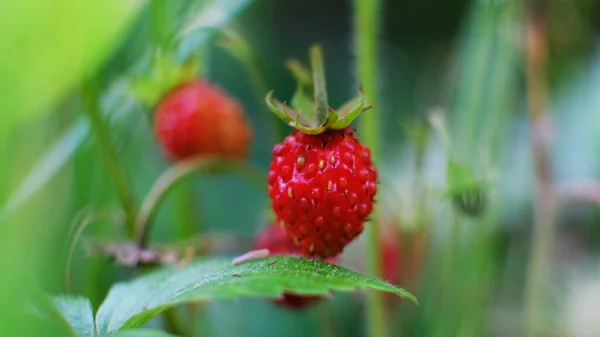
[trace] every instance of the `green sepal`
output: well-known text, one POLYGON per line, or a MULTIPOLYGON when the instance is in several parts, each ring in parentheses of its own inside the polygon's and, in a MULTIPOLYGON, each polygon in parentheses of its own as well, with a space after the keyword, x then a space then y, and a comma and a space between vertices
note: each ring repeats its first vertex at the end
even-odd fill
POLYGON ((313 45, 310 49, 312 72, 307 69, 299 62, 293 59, 287 62, 287 67, 298 82, 296 90, 291 101, 292 109, 284 104, 273 98, 273 91, 269 92, 266 97, 267 106, 277 116, 289 125, 309 135, 314 135, 322 133, 328 130, 338 130, 348 127, 358 116, 362 112, 371 108, 373 104, 367 104, 361 91, 356 97, 343 104, 337 111, 331 108, 328 104, 322 52, 321 48, 317 45, 313 45), (305 89, 313 89, 313 98, 309 97, 305 89))
POLYGON ((298 85, 298 86, 291 100, 292 108, 298 111, 299 114, 307 118, 309 126, 318 126, 318 122, 314 113, 315 110, 314 103, 309 95, 308 96, 302 85, 298 85))
POLYGON ((449 160, 446 175, 448 190, 447 192, 451 194, 458 193, 481 185, 482 181, 476 177, 475 173, 470 167, 459 162, 453 159, 449 160))
POLYGON ((300 128, 304 129, 303 125, 307 125, 307 121, 304 118, 300 113, 300 112, 290 107, 284 101, 283 103, 279 101, 273 97, 273 91, 270 91, 267 95, 265 100, 268 107, 271 111, 289 125, 296 128, 300 128))
POLYGON ((146 70, 142 70, 141 74, 134 77, 130 84, 130 88, 135 97, 144 105, 150 108, 154 107, 161 98, 175 87, 184 82, 197 78, 200 66, 199 61, 193 58, 183 62, 179 62, 174 54, 159 51, 154 54, 151 59, 146 70))
POLYGON ((451 199, 453 206, 464 214, 469 216, 476 217, 482 214, 487 207, 488 201, 488 181, 478 178, 475 173, 470 167, 459 162, 451 159, 448 163, 447 171, 446 175, 447 179, 447 188, 443 196, 451 199))
POLYGON ((347 102, 343 105, 337 110, 337 117, 335 121, 331 126, 331 129, 342 129, 349 126, 353 120, 357 118, 360 113, 369 109, 374 105, 370 104, 366 104, 363 93, 359 91, 359 96, 354 98, 347 102))

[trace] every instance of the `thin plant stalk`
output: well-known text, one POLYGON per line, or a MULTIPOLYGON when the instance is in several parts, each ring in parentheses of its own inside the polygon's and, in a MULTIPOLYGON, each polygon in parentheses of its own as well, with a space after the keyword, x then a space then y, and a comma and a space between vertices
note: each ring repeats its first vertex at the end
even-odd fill
POLYGON ((531 130, 531 142, 535 175, 535 201, 533 220, 533 236, 526 278, 524 318, 523 326, 524 330, 523 337, 533 337, 539 335, 536 328, 540 313, 540 306, 543 294, 543 282, 554 239, 555 211, 557 200, 552 182, 551 166, 548 145, 548 122, 545 72, 547 43, 544 18, 538 13, 529 13, 526 25, 527 32, 526 49, 527 92, 531 130))
POLYGON ((323 122, 327 119, 329 106, 326 86, 324 64, 321 47, 318 45, 313 45, 310 50, 310 55, 312 70, 314 94, 315 101, 314 102, 316 116, 311 116, 313 121, 323 122))
POLYGON ((136 207, 132 188, 128 179, 125 168, 117 154, 117 152, 111 139, 109 130, 104 121, 101 115, 98 94, 93 80, 84 84, 82 94, 85 105, 85 109, 90 119, 93 131, 97 139, 103 155, 106 167, 116 186, 118 195, 125 215, 125 223, 127 231, 131 238, 134 234, 134 221, 136 217, 136 207))
MULTIPOLYGON (((366 99, 370 103, 375 103, 378 91, 378 61, 379 49, 378 37, 380 4, 378 0, 354 0, 354 26, 356 57, 356 68, 358 80, 366 99)), ((371 337, 384 337, 388 335, 388 331, 386 319, 386 313, 382 293, 370 291, 367 294, 367 335, 371 337)), ((367 250, 366 248, 368 272, 371 276, 380 277, 381 273, 380 256, 380 242, 379 207, 375 207, 371 216, 372 220, 366 229, 367 241, 367 250)), ((373 160, 377 164, 379 160, 379 135, 381 129, 379 125, 379 116, 376 109, 372 109, 360 118, 360 131, 366 145, 370 148, 373 160)))
POLYGON ((178 162, 165 171, 156 181, 143 202, 139 213, 135 223, 135 236, 138 246, 142 248, 146 247, 150 230, 151 219, 166 196, 178 183, 195 172, 203 171, 234 172, 246 180, 255 184, 261 188, 266 180, 266 176, 256 168, 251 166, 243 161, 232 159, 216 157, 201 157, 199 158, 192 158, 178 162))

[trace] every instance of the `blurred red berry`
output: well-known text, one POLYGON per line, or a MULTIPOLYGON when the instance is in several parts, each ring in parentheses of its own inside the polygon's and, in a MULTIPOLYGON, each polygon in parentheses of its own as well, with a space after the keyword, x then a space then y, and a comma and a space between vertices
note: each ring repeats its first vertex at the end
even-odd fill
POLYGON ((340 254, 347 245, 363 232, 365 222, 372 210, 377 188, 377 172, 371 160, 369 149, 360 143, 351 126, 340 130, 329 130, 317 135, 309 135, 295 129, 282 144, 275 145, 268 177, 268 191, 272 201, 272 207, 279 221, 283 223, 287 234, 305 255, 324 258, 340 254))
POLYGON ((381 255, 382 273, 385 280, 399 286, 406 287, 415 287, 418 279, 423 261, 425 245, 425 232, 420 231, 410 234, 404 234, 399 230, 398 225, 388 220, 383 222, 382 226, 381 241, 381 255))
POLYGON ((251 128, 246 120, 242 106, 233 98, 216 86, 202 80, 194 80, 180 85, 167 94, 159 103, 155 111, 155 133, 165 152, 173 161, 200 155, 213 155, 243 158, 247 156, 251 140, 251 128))
MULTIPOLYGON (((270 255, 288 255, 306 257, 306 256, 292 241, 281 227, 275 224, 271 224, 262 229, 262 230, 256 237, 253 243, 253 249, 269 249, 270 255)), ((323 296, 303 295, 299 295, 291 293, 284 293, 282 298, 273 301, 277 304, 288 308, 303 309, 320 301, 324 298, 323 296)), ((334 264, 339 261, 339 257, 331 257, 326 260, 326 262, 334 264)))

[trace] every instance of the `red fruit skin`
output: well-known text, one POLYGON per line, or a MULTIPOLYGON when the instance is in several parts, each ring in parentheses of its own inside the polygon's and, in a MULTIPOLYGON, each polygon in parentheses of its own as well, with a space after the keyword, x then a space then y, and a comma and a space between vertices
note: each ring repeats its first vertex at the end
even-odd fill
POLYGON ((249 150, 251 138, 251 129, 245 118, 242 106, 234 99, 218 87, 207 82, 199 80, 195 80, 182 84, 171 91, 160 101, 155 110, 154 123, 156 136, 168 157, 173 160, 179 160, 200 155, 214 155, 238 158, 245 158, 249 150))
POLYGON ((318 135, 307 135, 295 129, 282 144, 276 145, 273 150, 273 157, 268 176, 268 191, 272 201, 272 208, 279 222, 284 224, 288 236, 298 245, 304 254, 324 258, 337 255, 363 231, 365 221, 372 211, 377 188, 378 174, 371 160, 369 149, 360 143, 354 132, 354 128, 350 127, 341 130, 330 130, 318 135))
MULTIPOLYGON (((253 243, 253 249, 269 249, 270 255, 280 255, 305 256, 298 247, 290 239, 282 228, 275 224, 271 224, 266 227, 258 234, 253 243)), ((315 296, 299 295, 291 293, 284 293, 282 298, 275 300, 274 303, 292 309, 304 309, 323 300, 324 296, 315 296)), ((339 262, 339 257, 332 257, 326 260, 326 262, 334 264, 339 262)))

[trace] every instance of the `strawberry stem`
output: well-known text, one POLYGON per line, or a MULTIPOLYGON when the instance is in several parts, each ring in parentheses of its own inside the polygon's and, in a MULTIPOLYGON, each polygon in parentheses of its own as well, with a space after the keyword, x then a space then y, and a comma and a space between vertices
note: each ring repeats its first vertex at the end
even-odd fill
POLYGON ((525 54, 527 82, 527 97, 529 105, 529 119, 531 131, 531 144, 535 177, 534 205, 532 241, 531 245, 526 278, 523 324, 523 337, 535 337, 541 335, 537 327, 542 317, 545 292, 544 286, 551 262, 548 258, 552 255, 556 232, 556 212, 557 198, 553 179, 552 160, 549 149, 551 139, 548 139, 548 122, 550 117, 548 111, 548 94, 546 74, 548 51, 547 20, 544 13, 531 7, 527 9, 528 13, 525 19, 526 37, 525 54))
POLYGON ((327 94, 322 48, 318 45, 313 45, 310 49, 310 56, 313 80, 314 100, 314 110, 315 118, 311 121, 316 121, 317 125, 323 123, 327 120, 329 107, 327 94))
POLYGON ((82 94, 86 111, 90 119, 93 131, 94 132, 105 160, 105 165, 115 184, 120 201, 126 217, 125 222, 129 236, 134 234, 134 221, 136 214, 136 206, 133 194, 133 190, 128 180, 126 170, 115 149, 108 129, 101 115, 100 110, 98 93, 94 83, 91 81, 83 85, 82 94))
POLYGON ((150 229, 151 219, 169 191, 178 183, 195 172, 202 172, 211 171, 226 172, 228 171, 237 173, 248 181, 254 183, 260 190, 264 190, 264 184, 266 178, 262 172, 242 161, 232 159, 215 157, 203 157, 199 158, 193 158, 178 162, 166 170, 156 181, 144 199, 137 218, 135 222, 135 237, 139 248, 146 248, 150 229))

